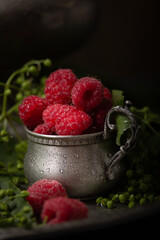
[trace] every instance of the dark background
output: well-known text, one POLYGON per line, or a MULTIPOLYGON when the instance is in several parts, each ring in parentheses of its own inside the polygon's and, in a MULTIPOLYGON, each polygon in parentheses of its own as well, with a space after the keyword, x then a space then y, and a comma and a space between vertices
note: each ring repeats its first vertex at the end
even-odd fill
POLYGON ((159 12, 158 1, 154 0, 104 0, 56 1, 43 0, 35 1, 31 0, 27 1, 18 1, 2 0, 0 6, 0 77, 4 82, 12 71, 20 67, 27 61, 33 58, 46 58, 50 57, 53 61, 53 68, 64 67, 72 68, 79 77, 86 75, 96 76, 101 79, 106 86, 111 89, 115 88, 124 90, 125 97, 131 100, 135 106, 141 107, 148 105, 155 110, 159 110, 160 70, 160 63, 159 59, 160 51, 160 39, 159 35, 160 23, 160 16, 159 12), (62 25, 60 19, 67 15, 66 19, 62 25), (45 17, 47 25, 41 24, 45 17), (72 2, 77 2, 74 7, 72 7, 72 2), (66 8, 62 6, 69 2, 66 8), (72 8, 71 13, 68 6, 72 8), (41 4, 44 8, 39 8, 41 4), (46 8, 48 3, 49 9, 46 8))
POLYGON ((160 51, 160 39, 159 35, 160 23, 160 16, 159 12, 158 1, 154 0, 96 0, 66 0, 68 1, 60 0, 19 1, 1 0, 0 5, 0 78, 4 82, 12 71, 22 66, 25 62, 35 58, 51 58, 53 61, 53 68, 64 67, 73 68, 74 72, 80 77, 85 75, 96 76, 101 79, 106 86, 111 89, 115 88, 124 90, 125 97, 129 99, 138 107, 142 107, 147 104, 153 109, 159 111, 160 69, 160 63, 159 59, 160 51))
POLYGON ((159 110, 159 103, 160 99, 159 95, 160 87, 160 63, 159 59, 160 51, 160 39, 159 35, 160 25, 160 16, 159 12, 158 1, 152 0, 129 0, 99 0, 99 8, 98 22, 93 33, 88 41, 80 48, 72 54, 60 59, 58 62, 59 65, 73 66, 77 71, 82 70, 85 74, 89 74, 97 76, 110 88, 116 88, 124 90, 125 96, 131 100, 138 106, 149 105, 154 109, 159 110))

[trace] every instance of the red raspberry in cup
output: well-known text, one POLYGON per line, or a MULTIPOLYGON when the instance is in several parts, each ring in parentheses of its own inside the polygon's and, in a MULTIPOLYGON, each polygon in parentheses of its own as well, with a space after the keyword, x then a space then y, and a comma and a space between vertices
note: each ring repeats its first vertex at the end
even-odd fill
POLYGON ((63 104, 67 104, 71 102, 71 90, 77 80, 77 78, 71 69, 59 69, 50 74, 49 78, 46 80, 45 87, 45 93, 48 103, 51 104, 59 103, 63 104))
POLYGON ((109 110, 111 109, 112 105, 112 101, 104 98, 103 102, 94 110, 93 117, 93 123, 95 124, 97 131, 103 131, 104 129, 104 124, 106 116, 109 110))
POLYGON ((21 103, 18 108, 19 112, 19 115, 24 124, 30 129, 34 129, 37 125, 42 123, 43 122, 42 118, 42 114, 46 107, 47 107, 46 102, 46 100, 40 97, 33 95, 31 95, 23 99, 22 105, 21 103))
POLYGON ((51 131, 55 131, 55 124, 59 122, 66 117, 70 116, 71 114, 77 110, 77 108, 75 106, 59 104, 53 104, 55 105, 50 105, 44 110, 43 115, 43 119, 46 124, 53 130, 51 131))
POLYGON ((72 98, 72 102, 76 107, 81 109, 87 112, 98 106, 102 101, 103 99, 103 86, 100 81, 94 78, 87 77, 83 77, 77 81, 72 89, 72 93, 71 94, 72 98))
POLYGON ((109 89, 105 87, 104 88, 104 98, 109 99, 113 98, 112 97, 112 95, 109 89))
POLYGON ((55 128, 55 132, 59 135, 79 135, 83 133, 90 125, 91 127, 92 121, 88 114, 81 110, 78 110, 77 108, 77 110, 67 117, 62 119, 61 120, 61 121, 56 123, 55 128))
POLYGON ((37 126, 33 131, 33 132, 41 134, 49 135, 53 133, 53 132, 52 128, 48 127, 50 126, 44 123, 42 124, 37 125, 37 126))

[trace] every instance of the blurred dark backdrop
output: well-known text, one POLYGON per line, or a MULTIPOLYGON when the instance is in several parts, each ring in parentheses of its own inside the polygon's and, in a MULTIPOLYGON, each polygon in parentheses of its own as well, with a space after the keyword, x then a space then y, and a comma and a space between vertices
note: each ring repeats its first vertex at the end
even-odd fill
POLYGON ((24 63, 32 58, 51 58, 54 64, 53 68, 64 67, 73 68, 74 72, 79 76, 89 75, 96 76, 101 79, 104 84, 111 89, 115 88, 124 90, 125 97, 129 99, 136 105, 140 107, 147 105, 151 106, 154 110, 159 110, 159 103, 160 99, 159 95, 160 87, 160 63, 159 59, 160 51, 160 39, 159 35, 160 25, 160 17, 158 4, 158 0, 120 0, 66 0, 58 0, 21 1, 1 0, 0 5, 0 77, 4 81, 14 69, 21 67, 24 63), (20 8, 20 3, 24 2, 20 8))
POLYGON ((160 16, 159 12, 158 1, 152 0, 120 0, 98 0, 99 8, 98 23, 94 33, 88 41, 74 53, 63 58, 58 61, 58 64, 70 66, 73 65, 76 69, 81 70, 86 74, 97 75, 108 87, 113 88, 123 89, 126 97, 133 101, 138 106, 149 105, 154 109, 159 110, 160 104, 160 62, 159 58, 160 54, 160 16))

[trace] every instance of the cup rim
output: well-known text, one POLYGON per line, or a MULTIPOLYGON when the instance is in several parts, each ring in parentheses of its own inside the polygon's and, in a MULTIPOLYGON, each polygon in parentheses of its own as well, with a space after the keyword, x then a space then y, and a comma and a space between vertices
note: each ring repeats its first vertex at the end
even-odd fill
POLYGON ((91 144, 99 142, 103 142, 101 141, 104 140, 104 131, 94 133, 77 135, 51 135, 39 134, 34 132, 30 130, 25 126, 25 131, 28 139, 34 142, 47 145, 82 145, 91 144))

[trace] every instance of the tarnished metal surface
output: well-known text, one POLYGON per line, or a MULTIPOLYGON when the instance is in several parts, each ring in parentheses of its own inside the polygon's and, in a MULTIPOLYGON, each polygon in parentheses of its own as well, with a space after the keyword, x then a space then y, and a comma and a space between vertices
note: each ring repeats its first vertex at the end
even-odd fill
MULTIPOLYGON (((102 132, 91 134, 72 136, 43 135, 35 133, 26 129, 28 141, 28 149, 24 161, 24 168, 26 176, 30 184, 31 184, 38 180, 46 178, 49 179, 54 179, 60 182, 66 189, 69 196, 81 198, 91 198, 103 193, 111 188, 119 181, 120 177, 123 173, 124 168, 123 161, 119 161, 126 153, 122 146, 116 152, 111 141, 108 130, 106 128, 105 133, 102 132)), ((109 115, 113 113, 113 111, 117 112, 122 112, 122 107, 110 109, 109 115)), ((127 144, 127 152, 132 145, 132 141, 135 141, 135 134, 131 136, 129 148, 127 144)), ((134 132, 138 129, 135 126, 136 122, 133 117, 132 125, 135 127, 132 127, 132 132, 134 132)), ((132 114, 128 109, 124 114, 132 114)), ((109 125, 108 120, 107 123, 109 125)))

